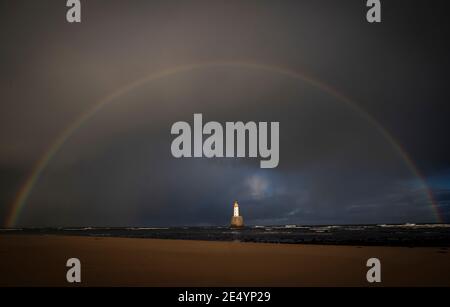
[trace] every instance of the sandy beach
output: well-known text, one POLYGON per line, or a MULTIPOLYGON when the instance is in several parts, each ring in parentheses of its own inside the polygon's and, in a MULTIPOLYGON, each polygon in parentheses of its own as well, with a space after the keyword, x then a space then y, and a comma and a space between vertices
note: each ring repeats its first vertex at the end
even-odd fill
POLYGON ((382 265, 382 286, 450 286, 450 254, 446 248, 372 247, 317 245, 248 243, 149 239, 82 237, 36 235, 0 235, 0 286, 64 286, 71 285, 66 282, 66 260, 73 257, 79 258, 82 266, 82 285, 87 286, 366 286, 371 285, 366 280, 366 260, 372 257, 380 258, 382 265))

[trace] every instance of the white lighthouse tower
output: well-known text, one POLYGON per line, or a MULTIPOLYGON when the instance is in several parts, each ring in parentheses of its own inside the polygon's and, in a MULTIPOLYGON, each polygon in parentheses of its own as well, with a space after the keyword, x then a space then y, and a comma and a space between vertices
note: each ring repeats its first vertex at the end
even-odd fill
POLYGON ((235 201, 233 207, 233 215, 231 221, 231 227, 234 228, 239 228, 244 227, 244 223, 243 218, 239 213, 239 206, 237 201, 235 201))
POLYGON ((239 206, 236 200, 234 203, 234 211, 233 215, 234 217, 238 217, 239 215, 239 206))

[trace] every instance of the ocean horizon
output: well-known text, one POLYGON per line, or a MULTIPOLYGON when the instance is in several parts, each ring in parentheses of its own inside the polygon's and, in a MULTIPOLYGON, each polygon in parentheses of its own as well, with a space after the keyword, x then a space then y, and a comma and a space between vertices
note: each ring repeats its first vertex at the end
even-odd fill
POLYGON ((445 247, 450 246, 450 224, 414 224, 408 223, 403 224, 346 225, 272 225, 268 226, 256 225, 239 228, 234 228, 227 226, 186 226, 164 227, 58 227, 36 228, 16 228, 0 229, 0 235, 13 234, 36 235, 54 235, 77 236, 104 237, 138 238, 157 239, 192 240, 247 242, 264 243, 309 244, 325 244, 375 246, 440 246, 445 247))

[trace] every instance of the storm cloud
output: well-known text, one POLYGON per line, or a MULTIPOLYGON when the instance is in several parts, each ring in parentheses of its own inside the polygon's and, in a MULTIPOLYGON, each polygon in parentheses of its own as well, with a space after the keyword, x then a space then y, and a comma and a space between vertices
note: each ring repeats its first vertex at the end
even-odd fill
POLYGON ((125 4, 119 1, 90 1, 83 4, 82 24, 68 24, 65 20, 65 7, 56 1, 2 1, 0 40, 1 85, 0 217, 6 218, 21 186, 37 162, 67 127, 112 93, 121 92, 74 130, 52 158, 36 182, 17 221, 17 226, 126 226, 225 225, 229 223, 233 201, 238 200, 247 224, 329 224, 433 222, 437 221, 426 186, 415 168, 424 175, 444 219, 448 219, 449 181, 448 100, 445 77, 449 67, 448 48, 441 39, 447 34, 427 9, 390 4, 383 7, 383 22, 377 26, 366 23, 364 1, 349 1, 344 4, 331 1, 189 1, 182 2, 134 0, 125 4), (259 169, 259 159, 239 158, 174 158, 171 154, 171 125, 178 121, 193 122, 193 113, 202 113, 205 121, 280 122, 280 160, 277 169, 259 169), (411 22, 418 10, 429 23, 411 28, 411 22), (157 72, 166 72, 134 87, 128 86, 157 72), (171 73, 167 72, 186 65, 193 67, 171 73))

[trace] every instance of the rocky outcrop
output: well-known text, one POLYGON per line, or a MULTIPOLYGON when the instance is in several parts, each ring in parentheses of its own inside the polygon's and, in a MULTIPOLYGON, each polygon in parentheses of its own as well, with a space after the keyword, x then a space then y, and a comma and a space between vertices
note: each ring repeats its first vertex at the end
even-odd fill
POLYGON ((231 220, 231 227, 234 228, 239 228, 244 227, 244 221, 242 216, 233 216, 231 220))

